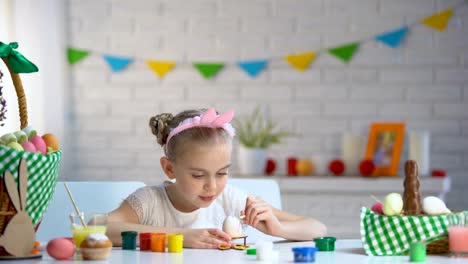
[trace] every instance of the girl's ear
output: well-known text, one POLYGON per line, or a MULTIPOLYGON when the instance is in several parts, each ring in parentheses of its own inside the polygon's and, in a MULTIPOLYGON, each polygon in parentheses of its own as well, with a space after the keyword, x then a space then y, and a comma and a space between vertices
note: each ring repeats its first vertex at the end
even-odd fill
POLYGON ((171 161, 166 157, 161 157, 160 159, 160 163, 163 170, 166 175, 169 179, 173 179, 177 178, 175 176, 174 167, 171 161))

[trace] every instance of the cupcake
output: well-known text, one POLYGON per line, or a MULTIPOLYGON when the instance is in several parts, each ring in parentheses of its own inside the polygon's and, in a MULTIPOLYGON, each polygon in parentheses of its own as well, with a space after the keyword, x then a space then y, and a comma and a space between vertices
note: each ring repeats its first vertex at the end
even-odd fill
POLYGON ((99 260, 106 259, 109 255, 111 251, 112 247, 112 243, 105 234, 101 234, 95 233, 87 236, 85 240, 81 243, 80 248, 83 259, 88 260, 99 260))

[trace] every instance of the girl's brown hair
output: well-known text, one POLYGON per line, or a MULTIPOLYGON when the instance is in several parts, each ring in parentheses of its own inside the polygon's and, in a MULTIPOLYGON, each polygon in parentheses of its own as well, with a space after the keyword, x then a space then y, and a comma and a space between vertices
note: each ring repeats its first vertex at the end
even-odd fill
POLYGON ((206 109, 200 109, 198 110, 186 110, 174 116, 169 113, 162 113, 150 118, 149 123, 152 133, 156 136, 158 144, 165 148, 165 154, 171 161, 175 161, 177 157, 183 154, 185 147, 192 143, 215 144, 221 142, 226 142, 231 143, 232 141, 230 135, 222 128, 194 127, 181 132, 172 137, 168 145, 165 147, 170 131, 178 126, 183 121, 189 118, 192 118, 200 115, 207 111, 206 109))

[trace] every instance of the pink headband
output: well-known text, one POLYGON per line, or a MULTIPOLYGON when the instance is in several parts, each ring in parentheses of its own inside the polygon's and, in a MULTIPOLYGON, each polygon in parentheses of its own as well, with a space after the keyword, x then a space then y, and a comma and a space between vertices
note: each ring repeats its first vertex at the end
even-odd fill
POLYGON ((166 141, 165 148, 166 148, 171 138, 177 134, 185 130, 195 127, 223 128, 231 137, 235 137, 235 130, 229 122, 233 119, 234 115, 234 111, 232 110, 219 115, 217 115, 214 108, 210 108, 204 113, 199 116, 196 116, 192 118, 188 118, 183 121, 175 128, 171 130, 166 141))

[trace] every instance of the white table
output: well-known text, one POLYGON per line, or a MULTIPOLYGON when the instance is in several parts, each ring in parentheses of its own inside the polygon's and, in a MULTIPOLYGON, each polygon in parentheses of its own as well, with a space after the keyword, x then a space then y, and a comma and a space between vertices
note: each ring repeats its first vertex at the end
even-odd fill
MULTIPOLYGON (((158 253, 154 252, 121 250, 120 248, 113 249, 110 257, 105 261, 85 261, 84 263, 110 263, 114 264, 127 263, 135 264, 154 263, 215 263, 229 264, 248 263, 271 263, 256 260, 255 256, 248 256, 245 251, 231 250, 219 251, 221 250, 184 249, 182 253, 158 253)), ((404 256, 392 257, 386 256, 370 257, 364 254, 360 240, 337 240, 335 252, 317 252, 315 263, 319 264, 326 263, 353 263, 380 264, 409 263, 409 256, 404 256)), ((314 246, 314 242, 282 242, 275 242, 274 249, 279 251, 279 259, 278 263, 294 263, 293 255, 291 248, 299 246, 314 246)), ((46 252, 41 252, 43 255, 42 259, 17 261, 0 261, 0 264, 5 263, 13 263, 17 264, 30 263, 58 263, 62 264, 71 263, 83 263, 82 260, 57 261, 48 256, 46 252)), ((449 256, 438 256, 428 255, 425 263, 443 264, 446 263, 468 263, 468 258, 453 258, 449 256)))

